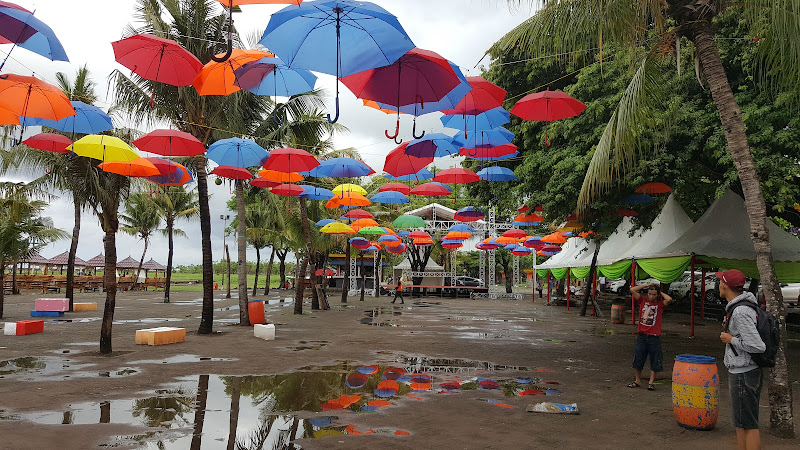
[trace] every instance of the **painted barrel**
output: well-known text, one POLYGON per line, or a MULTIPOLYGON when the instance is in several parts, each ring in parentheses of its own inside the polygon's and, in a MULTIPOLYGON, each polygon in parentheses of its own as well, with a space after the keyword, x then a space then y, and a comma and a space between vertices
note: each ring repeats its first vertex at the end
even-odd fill
POLYGON ((673 411, 678 424, 684 428, 696 430, 710 430, 714 428, 719 414, 719 378, 715 358, 707 356, 684 354, 675 356, 675 363, 673 367, 672 384, 673 411))
POLYGON ((621 324, 625 323, 625 310, 623 305, 612 305, 611 310, 611 315, 612 323, 617 324, 621 324))
POLYGON ((263 301, 249 301, 248 304, 248 312, 249 320, 251 325, 261 324, 265 324, 265 316, 264 305, 263 301))

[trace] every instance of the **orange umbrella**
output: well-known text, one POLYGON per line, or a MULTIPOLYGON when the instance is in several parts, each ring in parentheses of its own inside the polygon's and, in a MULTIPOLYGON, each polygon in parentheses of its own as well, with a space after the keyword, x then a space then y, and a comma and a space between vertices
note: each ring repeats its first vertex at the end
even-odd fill
POLYGON ((282 183, 291 183, 304 180, 304 177, 300 174, 296 172, 287 173, 268 169, 264 169, 257 173, 259 176, 265 179, 282 183))
POLYGON ((461 240, 470 238, 472 235, 472 233, 466 232, 454 231, 450 231, 445 235, 443 239, 448 240, 461 240))
POLYGON ((379 226, 378 222, 373 219, 369 218, 364 218, 354 221, 350 226, 357 232, 362 228, 370 226, 379 226))
POLYGON ((638 187, 635 191, 637 193, 654 194, 667 193, 673 190, 667 185, 663 183, 657 182, 650 182, 645 184, 638 187))
MULTIPOLYGON (((387 114, 396 114, 399 112, 395 109, 382 108, 376 101, 372 100, 362 100, 363 104, 368 107, 375 109, 376 109, 387 114)), ((405 114, 405 113, 401 111, 400 114, 405 114)))
POLYGON ((159 169, 151 162, 143 158, 139 158, 129 161, 106 161, 101 163, 98 167, 104 171, 130 177, 144 177, 161 175, 159 169))
POLYGON ((337 195, 332 198, 326 203, 326 207, 330 208, 337 207, 342 205, 349 206, 366 206, 372 204, 366 197, 361 194, 354 192, 344 192, 338 195, 337 195))
POLYGON ((4 108, 0 108, 0 125, 20 125, 19 116, 11 111, 4 108))
POLYGON ((559 232, 555 232, 542 237, 541 241, 544 242, 553 244, 557 244, 564 243, 567 241, 565 237, 563 237, 559 232))
POLYGON ((6 74, 0 80, 0 109, 5 109, 18 116, 34 117, 58 121, 66 117, 75 115, 75 111, 72 105, 61 89, 34 77, 11 74, 6 74))
POLYGON ((517 243, 518 239, 514 237, 502 235, 493 240, 495 243, 502 244, 517 243))
MULTIPOLYGON (((275 55, 269 52, 251 50, 233 49, 230 58, 223 62, 219 62, 211 61, 204 66, 198 74, 192 84, 200 95, 228 95, 241 89, 240 87, 235 84, 236 78, 233 72, 243 65, 249 62, 256 61, 264 57, 274 57, 275 55)), ((222 54, 216 56, 220 57, 222 54)))

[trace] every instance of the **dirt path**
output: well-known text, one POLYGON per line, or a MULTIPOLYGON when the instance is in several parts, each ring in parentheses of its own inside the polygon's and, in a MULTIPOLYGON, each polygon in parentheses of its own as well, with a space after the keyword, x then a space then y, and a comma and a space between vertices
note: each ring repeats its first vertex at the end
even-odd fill
MULTIPOLYGON (((175 293, 173 303, 161 304, 160 293, 123 293, 118 297, 113 332, 113 357, 97 355, 101 311, 66 314, 72 322, 47 321, 42 335, 0 337, 0 449, 135 447, 155 448, 159 441, 167 448, 227 448, 232 425, 240 442, 259 430, 271 433, 268 442, 288 442, 291 436, 305 449, 326 448, 537 448, 555 446, 582 448, 628 448, 650 446, 665 448, 733 448, 735 443, 730 422, 726 372, 720 361, 720 416, 715 431, 692 432, 676 425, 672 411, 670 377, 675 354, 688 353, 710 355, 721 361, 720 326, 709 321, 698 325, 695 338, 689 338, 688 315, 666 314, 663 339, 665 368, 655 392, 625 387, 632 377, 633 326, 611 324, 607 310, 604 319, 577 316, 577 308, 548 307, 539 301, 440 299, 407 299, 406 305, 391 305, 386 297, 342 304, 332 297, 332 311, 311 311, 308 304, 303 316, 293 316, 291 304, 278 301, 292 294, 279 291, 268 296, 267 321, 278 324, 276 341, 254 339, 251 328, 237 326, 237 299, 215 301, 215 335, 196 336, 201 304, 198 293, 175 293), (358 394, 370 399, 380 372, 359 389, 344 387, 359 364, 403 368, 408 372, 424 372, 432 376, 430 391, 412 391, 403 382, 397 395, 386 398, 391 404, 368 414, 352 412, 353 408, 318 411, 330 396, 358 394), (533 384, 562 391, 554 396, 505 396, 498 390, 466 389, 476 377, 497 380, 506 388, 532 376, 533 384), (134 345, 135 330, 159 326, 186 327, 186 343, 155 347, 134 345), (543 401, 579 404, 580 415, 525 413, 525 406, 543 401), (272 409, 270 419, 264 419, 263 410, 302 400, 308 403, 300 409, 272 409), (441 394, 441 383, 459 379, 465 389, 441 394), (315 392, 332 378, 338 387, 332 392, 315 392), (232 397, 238 399, 239 415, 231 415, 232 397), (195 405, 205 400, 205 409, 197 415, 195 405), (239 376, 291 374, 277 377, 243 377, 239 376), (198 418, 205 421, 200 433, 198 418)), ((4 321, 28 320, 35 295, 6 297, 4 321)), ((800 397, 800 338, 790 334, 790 371, 796 405, 800 397)), ((765 448, 798 448, 799 441, 779 440, 764 432, 765 448)), ((762 430, 769 424, 766 388, 761 409, 762 430)), ((83 294, 78 301, 104 301, 102 294, 83 294)), ((285 448, 285 444, 271 444, 265 448, 285 448)))

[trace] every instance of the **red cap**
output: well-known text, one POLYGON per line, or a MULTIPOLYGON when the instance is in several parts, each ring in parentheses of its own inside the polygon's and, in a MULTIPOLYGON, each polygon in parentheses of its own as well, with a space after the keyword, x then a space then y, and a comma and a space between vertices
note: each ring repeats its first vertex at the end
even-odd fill
POLYGON ((740 271, 736 269, 732 269, 724 272, 716 272, 715 275, 718 278, 723 282, 730 287, 743 287, 745 283, 745 275, 740 271))

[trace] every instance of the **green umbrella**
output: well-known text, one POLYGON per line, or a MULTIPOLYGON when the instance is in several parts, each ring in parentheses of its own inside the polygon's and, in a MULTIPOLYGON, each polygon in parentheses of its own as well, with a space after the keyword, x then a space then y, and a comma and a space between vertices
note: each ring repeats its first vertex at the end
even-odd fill
POLYGON ((421 217, 412 215, 401 215, 392 223, 395 227, 402 228, 406 228, 425 227, 427 224, 421 217))
POLYGON ((362 227, 359 231, 359 233, 363 234, 372 235, 379 235, 387 233, 387 230, 381 227, 377 226, 368 226, 366 227, 362 227))

